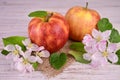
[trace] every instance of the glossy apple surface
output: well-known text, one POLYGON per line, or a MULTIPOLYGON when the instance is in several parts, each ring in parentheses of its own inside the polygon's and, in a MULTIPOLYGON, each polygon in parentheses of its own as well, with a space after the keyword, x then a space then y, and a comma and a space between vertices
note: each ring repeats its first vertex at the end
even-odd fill
POLYGON ((60 15, 62 14, 56 13, 55 12, 53 13, 52 14, 47 21, 44 21, 43 19, 36 17, 31 20, 29 24, 28 30, 29 34, 29 36, 32 42, 40 46, 43 46, 51 53, 55 52, 62 48, 67 41, 68 40, 69 32, 69 26, 64 17, 65 16, 60 15))
POLYGON ((77 41, 82 41, 83 37, 87 34, 91 34, 91 33, 93 29, 93 28, 97 28, 97 23, 100 19, 100 16, 98 12, 94 10, 79 6, 75 6, 75 7, 70 8, 66 14, 65 19, 66 17, 67 23, 68 21, 70 28, 69 26, 70 30, 69 37, 74 40, 77 41))

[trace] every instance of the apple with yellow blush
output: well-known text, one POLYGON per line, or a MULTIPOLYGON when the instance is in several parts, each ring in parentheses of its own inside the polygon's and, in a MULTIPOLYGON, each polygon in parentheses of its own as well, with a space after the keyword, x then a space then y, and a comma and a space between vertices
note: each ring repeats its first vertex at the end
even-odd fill
POLYGON ((100 15, 99 14, 96 10, 90 9, 88 9, 88 1, 86 4, 86 7, 76 6, 73 7, 68 10, 65 16, 66 19, 69 25, 69 35, 70 39, 77 41, 82 41, 84 36, 87 34, 91 34, 93 29, 96 28, 97 30, 97 24, 100 19, 100 15))

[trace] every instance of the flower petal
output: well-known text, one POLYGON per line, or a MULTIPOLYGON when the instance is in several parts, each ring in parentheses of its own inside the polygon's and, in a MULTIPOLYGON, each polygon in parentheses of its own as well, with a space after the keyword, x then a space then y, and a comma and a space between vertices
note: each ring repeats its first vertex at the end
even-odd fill
POLYGON ((108 64, 108 61, 106 57, 102 57, 100 60, 101 64, 101 66, 106 66, 104 65, 108 64))
POLYGON ((93 68, 99 67, 101 63, 97 60, 92 60, 90 64, 93 68))
POLYGON ((16 49, 20 51, 22 50, 20 46, 19 45, 15 45, 16 49))
POLYGON ((117 49, 117 45, 113 43, 109 44, 108 45, 107 52, 110 53, 114 53, 117 49))
POLYGON ((36 62, 37 60, 35 56, 31 56, 27 59, 31 62, 36 62))
POLYGON ((108 59, 113 63, 116 63, 118 60, 118 56, 114 53, 112 53, 108 55, 108 59))
POLYGON ((84 46, 85 51, 88 53, 92 53, 92 54, 99 51, 98 50, 98 49, 96 44, 91 45, 93 46, 84 46))
POLYGON ((15 50, 15 46, 13 45, 7 45, 4 49, 8 51, 14 51, 15 50))
POLYGON ((84 53, 86 54, 83 54, 83 58, 86 60, 90 61, 91 59, 92 54, 88 53, 84 53))
POLYGON ((38 51, 41 51, 45 49, 44 46, 40 46, 38 49, 38 51))
MULTIPOLYGON (((14 56, 13 61, 16 62, 19 60, 19 54, 18 56, 14 56)), ((20 60, 20 62, 21 62, 21 61, 20 60)))
POLYGON ((92 67, 97 67, 105 65, 107 63, 107 59, 100 54, 102 53, 96 52, 98 53, 94 53, 91 58, 92 61, 91 62, 92 67))
POLYGON ((29 45, 31 42, 32 41, 28 38, 29 39, 25 39, 24 41, 21 42, 26 46, 29 45))
POLYGON ((105 41, 100 41, 98 44, 98 49, 101 51, 99 52, 104 52, 106 50, 107 42, 105 41))
POLYGON ((49 57, 50 55, 49 51, 45 50, 44 50, 40 52, 42 58, 43 57, 49 57))
POLYGON ((32 44, 32 45, 31 49, 30 47, 31 51, 38 51, 39 47, 35 44, 30 43, 32 44))
POLYGON ((85 51, 89 53, 93 53, 92 47, 88 46, 84 46, 85 51))
POLYGON ((92 36, 88 34, 84 36, 82 43, 86 45, 89 43, 92 38, 92 36))
POLYGON ((108 40, 111 33, 111 30, 108 30, 102 33, 103 39, 104 40, 108 40))
POLYGON ((91 59, 93 60, 97 60, 96 61, 101 59, 102 57, 101 53, 100 52, 96 52, 92 55, 91 59))
POLYGON ((24 72, 25 70, 25 66, 20 62, 16 62, 15 65, 15 69, 21 72, 24 72))
POLYGON ((39 56, 35 57, 37 58, 37 62, 42 64, 43 62, 43 61, 39 56))
POLYGON ((31 53, 31 52, 32 51, 29 50, 25 51, 25 53, 20 54, 25 58, 26 58, 30 57, 31 53))
POLYGON ((93 28, 92 35, 95 39, 99 38, 97 37, 100 36, 101 32, 97 31, 99 30, 94 29, 93 28))
POLYGON ((33 72, 34 70, 33 66, 32 65, 28 63, 28 64, 25 65, 26 71, 27 72, 33 72))

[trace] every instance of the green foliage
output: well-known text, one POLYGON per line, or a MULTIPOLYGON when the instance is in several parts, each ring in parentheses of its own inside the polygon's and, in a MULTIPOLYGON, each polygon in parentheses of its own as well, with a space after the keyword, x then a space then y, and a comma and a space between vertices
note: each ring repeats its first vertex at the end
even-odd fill
POLYGON ((120 65, 120 48, 116 53, 118 57, 118 62, 116 63, 120 65))
POLYGON ((36 70, 38 68, 39 64, 38 62, 34 62, 36 63, 32 63, 33 68, 36 70))
POLYGON ((103 32, 107 30, 111 30, 112 29, 112 25, 107 18, 103 18, 100 20, 99 21, 97 24, 98 28, 101 32, 103 32))
POLYGON ((81 63, 90 63, 84 59, 83 60, 83 55, 85 52, 84 48, 84 44, 81 42, 74 42, 70 45, 70 49, 73 49, 69 51, 69 54, 73 56, 75 59, 77 61, 81 63))
POLYGON ((118 31, 117 30, 113 28, 110 36, 110 42, 115 43, 116 43, 120 42, 120 35, 118 31))
POLYGON ((70 49, 81 52, 85 53, 83 52, 85 52, 84 48, 84 44, 81 42, 74 42, 70 45, 70 49))
POLYGON ((50 63, 53 68, 58 70, 59 69, 66 63, 67 57, 65 53, 59 53, 61 54, 56 53, 52 53, 54 54, 51 54, 50 59, 50 63))
POLYGON ((85 60, 83 57, 83 55, 84 53, 76 51, 71 50, 70 52, 69 50, 69 54, 73 56, 75 59, 77 61, 81 63, 89 63, 89 61, 85 60))
POLYGON ((47 11, 36 11, 32 12, 27 16, 32 17, 38 17, 43 18, 47 16, 48 16, 48 15, 47 11))
POLYGON ((9 53, 9 52, 5 50, 3 50, 0 52, 4 55, 10 54, 9 53))

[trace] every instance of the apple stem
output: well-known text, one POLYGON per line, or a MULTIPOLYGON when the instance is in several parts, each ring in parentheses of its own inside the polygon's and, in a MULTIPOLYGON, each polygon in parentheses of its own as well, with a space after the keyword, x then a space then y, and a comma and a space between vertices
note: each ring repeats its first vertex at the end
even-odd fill
POLYGON ((48 22, 50 17, 54 14, 52 13, 48 13, 48 17, 47 15, 45 22, 48 22))
POLYGON ((86 2, 86 7, 85 7, 87 10, 88 6, 88 2, 86 2))

